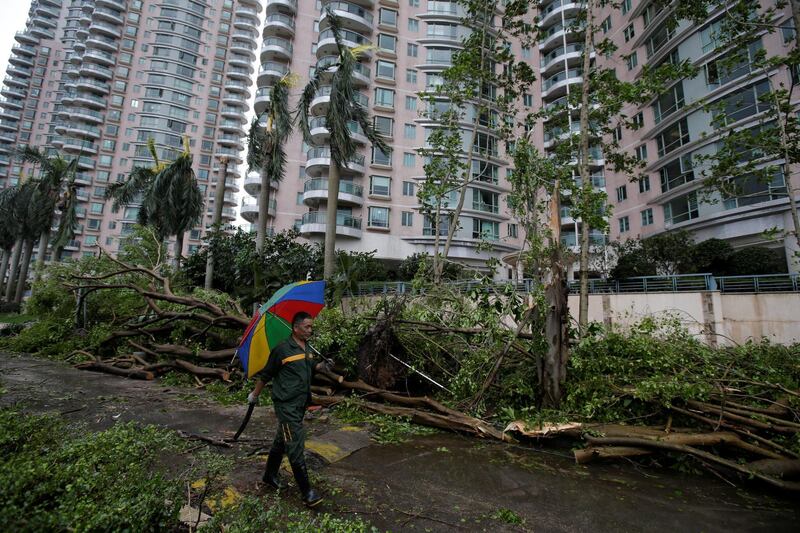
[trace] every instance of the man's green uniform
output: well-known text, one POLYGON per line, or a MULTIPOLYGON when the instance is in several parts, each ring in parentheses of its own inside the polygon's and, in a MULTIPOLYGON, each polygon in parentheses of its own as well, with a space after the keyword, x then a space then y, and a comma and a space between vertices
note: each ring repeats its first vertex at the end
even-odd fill
POLYGON ((310 402, 310 387, 315 363, 307 347, 303 349, 291 336, 270 351, 267 366, 255 375, 265 382, 272 380, 272 398, 276 415, 281 425, 274 439, 271 452, 282 455, 286 453, 292 466, 304 464, 304 452, 305 432, 302 424, 306 408, 310 402))

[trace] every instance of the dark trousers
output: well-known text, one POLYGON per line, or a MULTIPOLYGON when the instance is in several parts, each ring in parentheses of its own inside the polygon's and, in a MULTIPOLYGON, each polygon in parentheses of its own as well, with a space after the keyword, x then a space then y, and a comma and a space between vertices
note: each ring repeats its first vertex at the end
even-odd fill
POLYGON ((306 402, 306 397, 302 396, 296 399, 285 402, 274 402, 274 409, 279 422, 279 426, 272 444, 271 453, 287 454, 291 466, 304 464, 305 429, 302 424, 305 412, 306 402))

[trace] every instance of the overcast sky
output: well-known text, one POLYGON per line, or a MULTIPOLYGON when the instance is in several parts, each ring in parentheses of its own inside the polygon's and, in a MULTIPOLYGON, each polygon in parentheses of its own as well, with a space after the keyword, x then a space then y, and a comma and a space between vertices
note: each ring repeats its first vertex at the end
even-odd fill
POLYGON ((0 0, 1 5, 0 10, 0 78, 4 77, 12 47, 15 43, 14 38, 15 33, 24 29, 25 23, 30 5, 30 0, 0 0))

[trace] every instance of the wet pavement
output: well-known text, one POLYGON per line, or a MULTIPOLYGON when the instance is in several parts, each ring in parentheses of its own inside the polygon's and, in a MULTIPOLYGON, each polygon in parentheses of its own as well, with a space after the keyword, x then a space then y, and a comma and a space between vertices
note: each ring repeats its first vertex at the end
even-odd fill
MULTIPOLYGON (((800 508, 795 501, 766 492, 758 487, 734 488, 720 479, 662 469, 646 469, 629 462, 576 466, 568 449, 537 448, 496 443, 442 433, 392 445, 376 445, 362 427, 342 424, 322 409, 307 421, 309 460, 316 483, 329 495, 322 509, 346 517, 359 516, 384 531, 686 531, 690 532, 797 531, 800 508)), ((205 391, 165 386, 157 382, 136 381, 74 369, 64 364, 34 358, 0 354, 0 407, 15 404, 27 412, 55 412, 68 419, 85 422, 93 429, 103 429, 123 420, 150 423, 219 440, 233 435, 245 411, 245 406, 224 407, 214 402, 205 391)), ((258 408, 241 440, 231 448, 211 447, 238 460, 228 482, 239 493, 264 491, 257 482, 262 472, 265 452, 274 434, 275 420, 269 408, 258 408)), ((299 499, 292 488, 283 496, 292 501, 299 499)))

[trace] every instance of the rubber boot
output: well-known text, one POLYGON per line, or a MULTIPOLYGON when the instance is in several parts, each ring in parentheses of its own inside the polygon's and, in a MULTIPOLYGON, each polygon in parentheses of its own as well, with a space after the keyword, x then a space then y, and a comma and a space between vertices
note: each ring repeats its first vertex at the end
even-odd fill
POLYGON ((264 484, 273 489, 277 490, 281 490, 286 486, 281 481, 279 473, 279 469, 282 461, 283 453, 277 451, 271 450, 268 456, 266 467, 262 480, 264 484))
POLYGON ((308 507, 314 507, 323 501, 323 497, 319 495, 311 488, 305 463, 294 465, 292 465, 293 473, 302 497, 303 503, 308 507))

